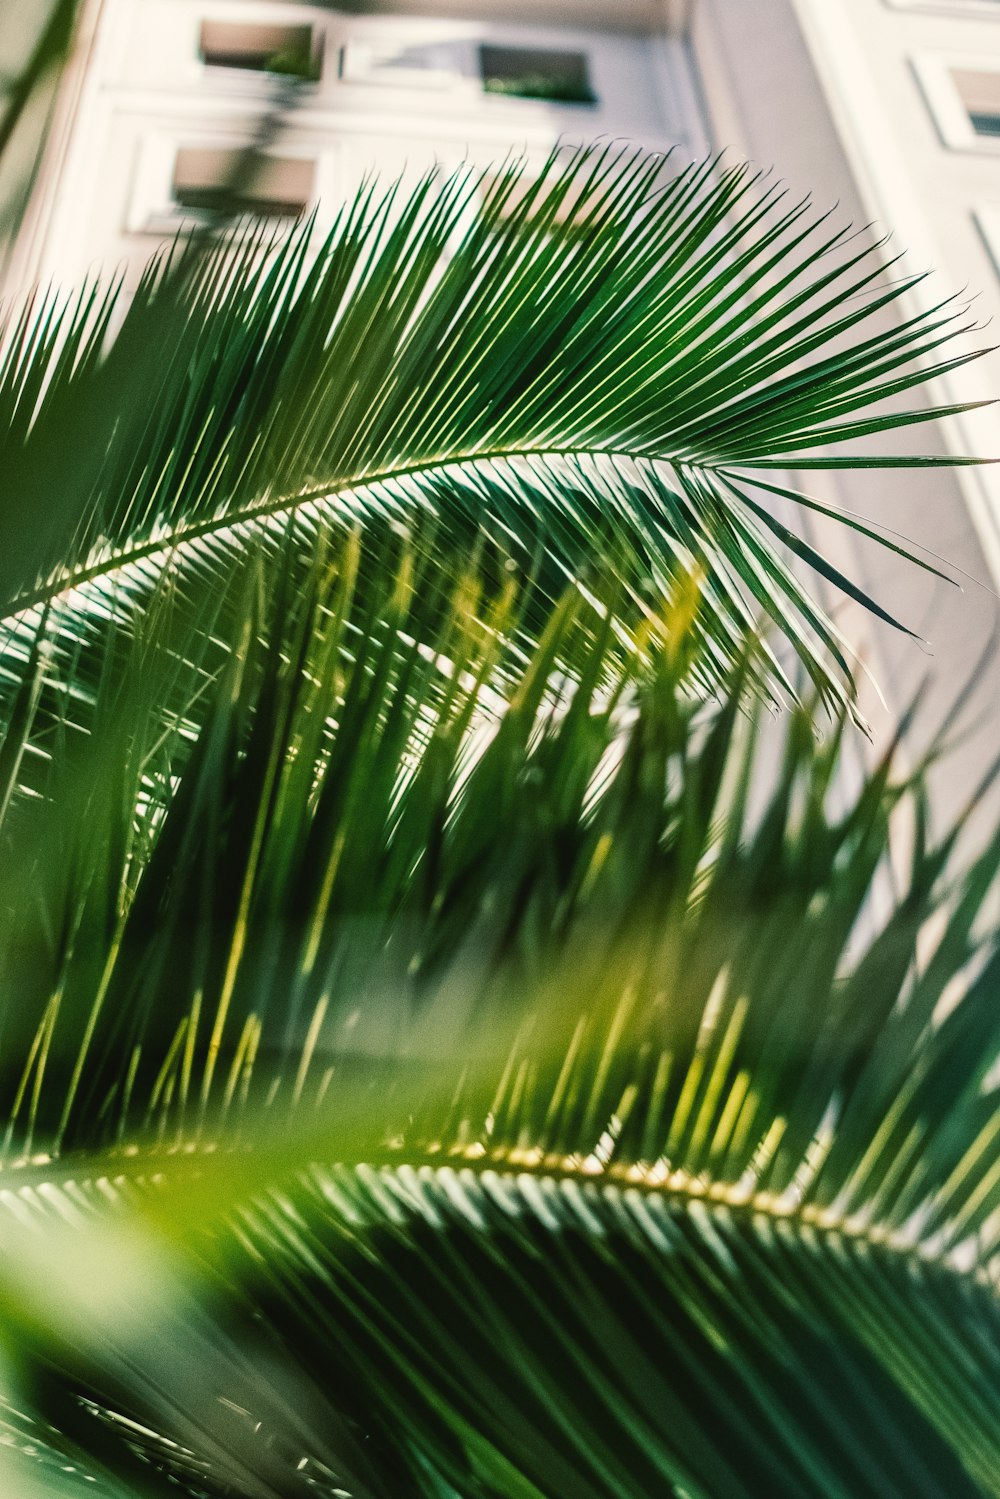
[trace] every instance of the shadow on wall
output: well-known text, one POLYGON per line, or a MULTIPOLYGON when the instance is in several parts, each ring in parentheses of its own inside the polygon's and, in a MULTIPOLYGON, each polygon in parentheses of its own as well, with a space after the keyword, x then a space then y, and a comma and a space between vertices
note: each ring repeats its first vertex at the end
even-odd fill
POLYGON ((0 273, 28 203, 52 116, 58 83, 69 51, 81 0, 51 0, 27 6, 6 6, 0 14, 0 273))

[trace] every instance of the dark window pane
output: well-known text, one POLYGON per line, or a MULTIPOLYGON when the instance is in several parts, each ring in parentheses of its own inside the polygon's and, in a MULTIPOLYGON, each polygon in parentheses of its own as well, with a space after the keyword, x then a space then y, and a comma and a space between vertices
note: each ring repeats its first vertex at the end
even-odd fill
POLYGON ((174 202, 181 208, 208 213, 248 213, 271 217, 298 217, 306 208, 314 192, 315 163, 307 159, 266 155, 248 158, 238 151, 222 148, 185 147, 178 150, 175 162, 172 190, 174 202))
POLYGON ((1000 114, 992 113, 970 112, 970 119, 976 134, 984 136, 1000 136, 1000 114))
POLYGON ((480 49, 480 70, 485 92, 571 104, 593 104, 598 102, 590 84, 586 53, 566 52, 502 47, 483 45, 480 49))
POLYGON ((200 31, 200 55, 205 63, 216 66, 287 75, 314 81, 319 75, 319 51, 314 42, 313 29, 307 25, 262 25, 222 22, 203 22, 200 31))

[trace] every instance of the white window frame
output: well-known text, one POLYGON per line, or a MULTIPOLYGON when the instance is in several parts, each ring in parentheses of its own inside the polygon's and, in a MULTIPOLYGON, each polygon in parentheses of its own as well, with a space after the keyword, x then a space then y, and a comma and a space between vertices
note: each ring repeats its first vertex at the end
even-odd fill
POLYGON ((891 9, 946 15, 960 15, 981 19, 994 19, 1000 22, 1000 0, 883 0, 891 9))
POLYGON ((955 70, 996 74, 1000 85, 1000 55, 995 60, 982 54, 924 53, 912 58, 912 67, 942 141, 951 150, 990 155, 1000 154, 1000 138, 981 135, 975 131, 967 109, 952 75, 955 70))
MULTIPOLYGON (((472 81, 469 73, 458 68, 387 67, 383 66, 411 46, 428 45, 428 34, 399 32, 388 36, 350 37, 341 48, 340 81, 345 84, 386 89, 413 89, 421 92, 470 93, 472 81)), ((458 37, 468 47, 470 58, 476 45, 475 40, 458 37)), ((477 72, 475 94, 479 93, 477 72)))
POLYGON ((995 203, 981 204, 974 209, 973 219, 998 277, 1000 277, 1000 202, 995 203))

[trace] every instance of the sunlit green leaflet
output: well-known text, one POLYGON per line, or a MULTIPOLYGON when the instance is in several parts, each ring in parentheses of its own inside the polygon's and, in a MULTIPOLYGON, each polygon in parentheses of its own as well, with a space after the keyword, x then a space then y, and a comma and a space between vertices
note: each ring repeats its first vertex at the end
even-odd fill
MULTIPOLYGON (((8 606, 8 637, 0 659, 6 677, 20 678, 41 605, 53 601, 57 649, 85 701, 94 640, 109 610, 125 620, 146 601, 167 555, 181 583, 225 573, 242 549, 285 533, 290 512, 307 540, 324 518, 378 524, 434 514, 440 551, 462 556, 478 534, 492 538, 522 570, 545 557, 553 594, 610 546, 631 589, 656 595, 696 565, 704 568, 704 670, 716 682, 740 655, 745 631, 763 614, 787 637, 825 704, 842 706, 853 694, 846 651, 830 621, 784 563, 786 547, 856 598, 859 590, 771 515, 771 470, 845 464, 875 468, 898 460, 816 450, 940 415, 884 405, 971 356, 953 337, 970 326, 955 302, 899 323, 893 308, 914 279, 885 282, 882 256, 742 166, 687 165, 615 147, 559 151, 525 192, 525 164, 517 159, 493 174, 428 175, 410 194, 369 183, 342 212, 316 255, 309 223, 267 251, 262 230, 243 227, 211 254, 198 247, 154 264, 126 307, 120 288, 87 287, 74 301, 42 296, 11 322, 0 377, 0 461, 5 509, 0 588, 8 606)), ((792 689, 774 657, 753 664, 761 689, 785 697, 792 689)))
POLYGON ((996 1277, 1000 1198, 996 940, 977 931, 996 866, 995 847, 953 888, 945 879, 949 845, 927 840, 919 784, 897 785, 883 763, 851 798, 832 784, 841 736, 816 741, 805 710, 789 717, 778 771, 740 707, 744 668, 717 703, 698 703, 681 616, 650 620, 642 650, 611 650, 613 585, 594 580, 595 602, 572 590, 549 612, 537 647, 519 667, 505 643, 518 601, 460 576, 433 601, 405 541, 365 571, 359 545, 329 539, 306 570, 294 552, 238 571, 214 618, 245 621, 175 738, 163 744, 163 686, 214 627, 167 597, 144 627, 123 684, 108 680, 90 740, 48 763, 47 798, 11 800, 4 918, 38 934, 29 964, 2 977, 23 1004, 7 1014, 4 1326, 28 1440, 120 1493, 233 1495, 596 1496, 972 1496, 999 1492, 996 1277), (879 920, 867 901, 885 872, 889 816, 910 807, 917 831, 902 894, 879 920), (916 941, 936 908, 947 914, 918 967, 916 941), (968 992, 952 1008, 950 982, 965 972, 968 992), (43 856, 58 832, 59 868, 43 856))

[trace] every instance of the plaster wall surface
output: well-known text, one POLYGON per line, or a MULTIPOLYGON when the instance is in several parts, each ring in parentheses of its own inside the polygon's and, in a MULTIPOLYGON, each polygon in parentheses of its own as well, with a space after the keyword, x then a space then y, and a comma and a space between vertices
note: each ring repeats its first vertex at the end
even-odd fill
MULTIPOLYGON (((884 255, 908 246, 903 262, 887 273, 892 276, 935 267, 935 274, 899 306, 903 316, 964 288, 980 293, 974 318, 1000 314, 1000 282, 972 215, 973 202, 1000 177, 1000 155, 979 152, 961 171, 941 143, 911 64, 913 47, 956 35, 955 15, 902 10, 877 0, 847 0, 835 6, 816 0, 698 0, 691 31, 716 139, 780 175, 794 196, 809 192, 819 210, 831 207, 873 241, 892 227, 895 241, 884 255)), ((967 575, 962 593, 830 523, 805 527, 837 565, 928 642, 923 647, 848 604, 838 611, 846 636, 860 645, 887 703, 868 690, 864 702, 879 746, 914 699, 921 705, 909 742, 913 756, 942 723, 964 731, 963 741, 934 776, 934 806, 939 824, 955 816, 997 752, 996 714, 1000 696, 1000 666, 995 641, 999 626, 997 529, 1000 501, 992 477, 933 470, 884 470, 801 476, 804 488, 926 546, 967 575), (957 696, 967 683, 970 691, 960 714, 953 712, 957 696)), ((989 411, 983 417, 910 428, 867 446, 902 453, 974 452, 1000 455, 1000 421, 989 411)), ((1000 367, 993 358, 941 382, 930 398, 938 402, 989 399, 1000 387, 1000 367)), ((1000 24, 983 20, 982 5, 964 19, 976 33, 970 45, 1000 53, 1000 24)), ((980 332, 961 345, 970 348, 994 341, 980 332)))

